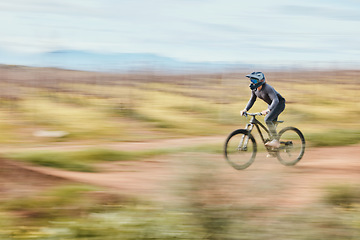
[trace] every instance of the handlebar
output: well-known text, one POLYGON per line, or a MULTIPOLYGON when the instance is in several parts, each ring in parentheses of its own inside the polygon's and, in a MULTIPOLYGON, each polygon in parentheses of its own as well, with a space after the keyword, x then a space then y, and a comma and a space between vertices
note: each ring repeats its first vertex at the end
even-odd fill
POLYGON ((256 113, 248 113, 246 112, 243 114, 245 117, 250 116, 261 116, 264 115, 260 112, 256 113))

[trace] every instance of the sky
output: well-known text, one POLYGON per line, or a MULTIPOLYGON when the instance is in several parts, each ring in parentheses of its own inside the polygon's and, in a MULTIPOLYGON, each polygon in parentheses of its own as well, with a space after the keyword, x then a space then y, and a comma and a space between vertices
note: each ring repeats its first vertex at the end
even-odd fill
POLYGON ((219 61, 251 63, 277 62, 281 63, 312 62, 327 62, 360 63, 360 1, 356 0, 245 0, 75 0, 13 0, 0 2, 0 50, 9 52, 38 53, 60 50, 75 50, 105 53, 151 53, 186 61, 219 61))

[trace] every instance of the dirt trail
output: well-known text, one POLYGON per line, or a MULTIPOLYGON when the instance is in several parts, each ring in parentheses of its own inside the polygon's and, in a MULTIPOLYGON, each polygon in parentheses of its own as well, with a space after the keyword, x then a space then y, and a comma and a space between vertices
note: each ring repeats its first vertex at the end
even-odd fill
MULTIPOLYGON (((98 173, 81 173, 15 163, 12 165, 31 171, 54 177, 102 186, 124 194, 130 194, 156 200, 166 200, 171 196, 170 192, 175 188, 182 188, 179 184, 190 175, 201 174, 208 174, 209 178, 217 192, 221 192, 221 198, 229 202, 241 201, 250 204, 267 204, 272 203, 277 206, 285 206, 304 205, 318 201, 322 195, 324 187, 328 185, 352 183, 359 184, 360 180, 360 145, 341 147, 330 147, 307 149, 304 158, 294 167, 284 167, 275 159, 268 159, 262 154, 258 155, 253 165, 246 170, 236 171, 227 164, 221 154, 188 153, 179 153, 145 161, 104 163, 98 166, 102 171, 98 173)), ((198 137, 196 138, 161 140, 145 143, 116 143, 108 146, 118 149, 131 150, 141 150, 174 146, 191 146, 195 144, 212 143, 221 143, 224 139, 220 137, 198 137)))

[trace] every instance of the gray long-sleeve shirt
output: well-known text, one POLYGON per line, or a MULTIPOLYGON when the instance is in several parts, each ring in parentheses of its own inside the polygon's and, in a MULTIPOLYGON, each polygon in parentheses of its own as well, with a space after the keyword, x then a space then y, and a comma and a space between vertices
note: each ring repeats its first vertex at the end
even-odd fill
POLYGON ((257 89, 252 91, 252 94, 250 99, 245 109, 246 109, 246 111, 250 110, 250 109, 253 105, 258 97, 263 100, 269 105, 268 108, 271 112, 277 106, 280 101, 285 101, 285 100, 273 87, 266 83, 264 83, 260 91, 258 90, 257 89))

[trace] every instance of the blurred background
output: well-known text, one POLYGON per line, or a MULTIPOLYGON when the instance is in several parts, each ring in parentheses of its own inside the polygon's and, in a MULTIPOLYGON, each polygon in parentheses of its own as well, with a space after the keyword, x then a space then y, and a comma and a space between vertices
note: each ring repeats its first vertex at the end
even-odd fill
MULTIPOLYGON (((359 179, 360 105, 359 101, 360 79, 360 31, 358 27, 360 4, 356 1, 257 1, 209 0, 204 1, 168 0, 100 1, 15 0, 0 3, 0 23, 2 31, 0 44, 0 239, 309 239, 358 239, 360 235, 360 190, 359 179), (264 71, 267 80, 287 101, 286 109, 279 119, 285 121, 284 126, 297 126, 304 134, 308 145, 304 158, 293 168, 283 167, 260 151, 253 166, 244 171, 236 171, 226 164, 222 155, 223 144, 228 134, 238 128, 243 128, 248 120, 238 115, 250 98, 249 80, 244 76, 253 71, 264 71)), ((268 107, 261 101, 257 101, 251 112, 261 111, 268 107)))

